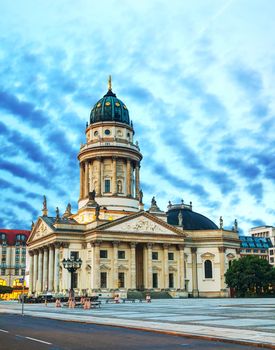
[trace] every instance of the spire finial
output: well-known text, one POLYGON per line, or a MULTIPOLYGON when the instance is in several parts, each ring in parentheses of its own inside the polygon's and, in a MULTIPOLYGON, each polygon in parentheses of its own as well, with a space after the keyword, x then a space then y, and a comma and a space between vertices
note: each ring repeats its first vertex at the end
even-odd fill
POLYGON ((112 91, 112 80, 111 75, 109 75, 108 84, 108 90, 111 91, 112 91))

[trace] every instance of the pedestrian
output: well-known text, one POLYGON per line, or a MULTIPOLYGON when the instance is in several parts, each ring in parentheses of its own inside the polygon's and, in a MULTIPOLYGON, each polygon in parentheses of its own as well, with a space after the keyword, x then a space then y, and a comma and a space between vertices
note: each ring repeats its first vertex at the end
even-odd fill
POLYGON ((147 294, 146 297, 146 301, 147 303, 151 303, 151 298, 150 294, 147 294))

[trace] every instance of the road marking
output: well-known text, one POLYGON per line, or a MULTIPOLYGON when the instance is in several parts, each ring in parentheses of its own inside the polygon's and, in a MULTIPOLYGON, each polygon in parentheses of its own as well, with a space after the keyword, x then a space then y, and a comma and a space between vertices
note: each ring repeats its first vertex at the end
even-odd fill
POLYGON ((44 341, 34 338, 28 337, 24 337, 27 339, 35 341, 49 345, 51 345, 53 344, 45 341, 44 341))
POLYGON ((10 332, 2 329, 1 330, 0 328, 0 332, 8 333, 10 332))

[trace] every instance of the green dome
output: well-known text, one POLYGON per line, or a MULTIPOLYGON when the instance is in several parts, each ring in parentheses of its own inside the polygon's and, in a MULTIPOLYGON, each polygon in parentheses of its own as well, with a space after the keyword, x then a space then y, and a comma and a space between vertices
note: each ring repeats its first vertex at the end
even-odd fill
POLYGON ((109 88, 108 92, 95 104, 91 111, 90 116, 90 124, 98 122, 107 121, 111 121, 120 122, 125 124, 130 125, 130 121, 129 114, 128 110, 124 103, 115 96, 117 95, 112 92, 111 88, 109 88))

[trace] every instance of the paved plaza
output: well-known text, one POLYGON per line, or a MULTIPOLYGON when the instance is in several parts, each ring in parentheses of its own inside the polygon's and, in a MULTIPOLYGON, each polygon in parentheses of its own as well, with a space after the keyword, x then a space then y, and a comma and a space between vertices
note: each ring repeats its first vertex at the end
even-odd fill
MULTIPOLYGON (((45 305, 43 304, 26 304, 24 310, 25 315, 70 321, 74 321, 118 326, 194 336, 198 336, 213 339, 217 339, 255 344, 271 348, 275 348, 275 299, 169 299, 167 300, 153 300, 150 304, 144 303, 106 304, 103 300, 101 309, 82 310, 84 309, 69 309, 65 307, 58 309, 52 304, 45 305)), ((15 302, 8 302, 0 301, 0 313, 21 313, 21 305, 15 302)))

